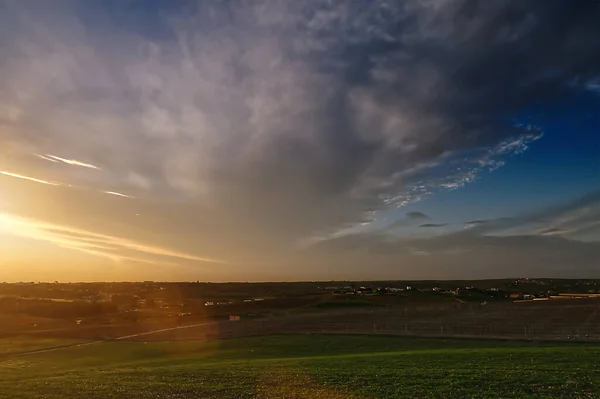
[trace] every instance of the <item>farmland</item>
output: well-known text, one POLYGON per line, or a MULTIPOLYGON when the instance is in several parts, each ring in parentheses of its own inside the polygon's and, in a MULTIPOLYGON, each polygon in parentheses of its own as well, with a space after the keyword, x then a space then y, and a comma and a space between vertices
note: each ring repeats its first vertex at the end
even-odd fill
POLYGON ((275 334, 306 333, 391 334, 411 336, 474 336, 537 339, 573 339, 600 340, 600 303, 597 280, 508 279, 473 281, 428 281, 252 283, 106 283, 52 284, 46 283, 0 284, 0 338, 23 337, 82 340, 103 340, 142 334, 144 340, 206 340, 275 334), (146 333, 158 330, 169 331, 151 336, 146 333), (228 322, 231 315, 240 322, 228 322))
MULTIPOLYGON (((594 294, 562 298, 549 294, 540 300, 510 300, 510 287, 518 283, 519 291, 534 293, 557 282, 529 281, 501 285, 497 282, 482 282, 479 289, 466 282, 424 285, 417 282, 394 284, 342 284, 334 286, 303 283, 248 285, 157 284, 77 285, 4 285, 0 316, 0 398, 340 398, 600 398, 600 304, 594 294), (98 298, 88 296, 100 291, 98 298), (450 287, 460 284, 464 289, 450 287)), ((574 289, 582 292, 582 282, 574 289)))
POLYGON ((44 353, 0 358, 0 398, 310 398, 545 398, 594 398, 600 396, 600 366, 596 360, 600 354, 600 346, 589 343, 537 343, 518 341, 420 339, 388 336, 288 335, 201 342, 111 342, 44 353))

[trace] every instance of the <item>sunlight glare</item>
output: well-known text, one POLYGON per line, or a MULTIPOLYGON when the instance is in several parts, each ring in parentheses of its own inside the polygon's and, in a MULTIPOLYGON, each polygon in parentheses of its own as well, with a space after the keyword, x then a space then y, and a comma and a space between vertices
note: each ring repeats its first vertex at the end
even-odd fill
POLYGON ((4 231, 6 232, 10 232, 14 230, 16 223, 15 225, 14 221, 9 215, 5 214, 0 214, 0 232, 4 231))

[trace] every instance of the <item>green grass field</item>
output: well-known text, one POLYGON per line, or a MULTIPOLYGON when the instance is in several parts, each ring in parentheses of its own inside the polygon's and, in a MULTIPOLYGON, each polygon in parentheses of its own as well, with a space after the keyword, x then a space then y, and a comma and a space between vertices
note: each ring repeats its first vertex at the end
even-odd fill
POLYGON ((71 340, 55 338, 34 338, 26 336, 15 336, 17 337, 0 338, 0 356, 9 354, 41 350, 49 348, 54 348, 60 346, 72 345, 87 342, 84 340, 71 340))
POLYGON ((32 355, 0 357, 0 398, 292 398, 600 398, 600 345, 463 340, 417 339, 383 336, 334 336, 304 335, 300 336, 275 336, 219 341, 208 343, 182 342, 146 343, 110 342, 32 355))

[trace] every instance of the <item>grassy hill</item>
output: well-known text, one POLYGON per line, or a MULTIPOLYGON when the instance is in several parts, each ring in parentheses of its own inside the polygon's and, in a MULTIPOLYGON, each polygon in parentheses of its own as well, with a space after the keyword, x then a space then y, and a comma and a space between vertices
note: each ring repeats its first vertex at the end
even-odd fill
POLYGON ((600 397, 600 345, 567 343, 543 343, 505 341, 416 339, 382 336, 342 336, 299 335, 261 337, 204 343, 194 342, 176 342, 144 343, 114 342, 65 349, 32 355, 0 357, 0 398, 310 398, 593 398, 600 397))

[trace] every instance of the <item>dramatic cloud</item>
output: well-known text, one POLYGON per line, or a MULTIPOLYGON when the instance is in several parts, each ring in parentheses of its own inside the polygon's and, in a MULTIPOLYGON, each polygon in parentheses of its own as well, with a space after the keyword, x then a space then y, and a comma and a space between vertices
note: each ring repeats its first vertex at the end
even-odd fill
MULTIPOLYGON (((0 45, 3 55, 0 65, 0 147, 7 149, 0 160, 4 175, 51 185, 54 180, 87 190, 85 194, 63 186, 47 205, 16 203, 29 197, 15 189, 8 193, 20 215, 78 220, 91 232, 104 225, 111 235, 143 225, 147 238, 192 249, 199 245, 219 258, 229 253, 241 264, 284 265, 297 243, 321 241, 353 233, 376 220, 379 211, 416 202, 440 190, 455 190, 504 164, 543 137, 538 126, 520 124, 518 117, 524 110, 588 88, 596 82, 600 71, 598 2, 535 1, 397 1, 344 2, 320 1, 179 2, 146 12, 125 2, 0 2, 0 45), (137 201, 95 198, 94 193, 133 198, 137 201), (143 214, 133 227, 128 215, 143 214), (52 180, 26 177, 42 173, 52 180)), ((407 220, 420 224, 427 216, 407 214, 407 220)))

